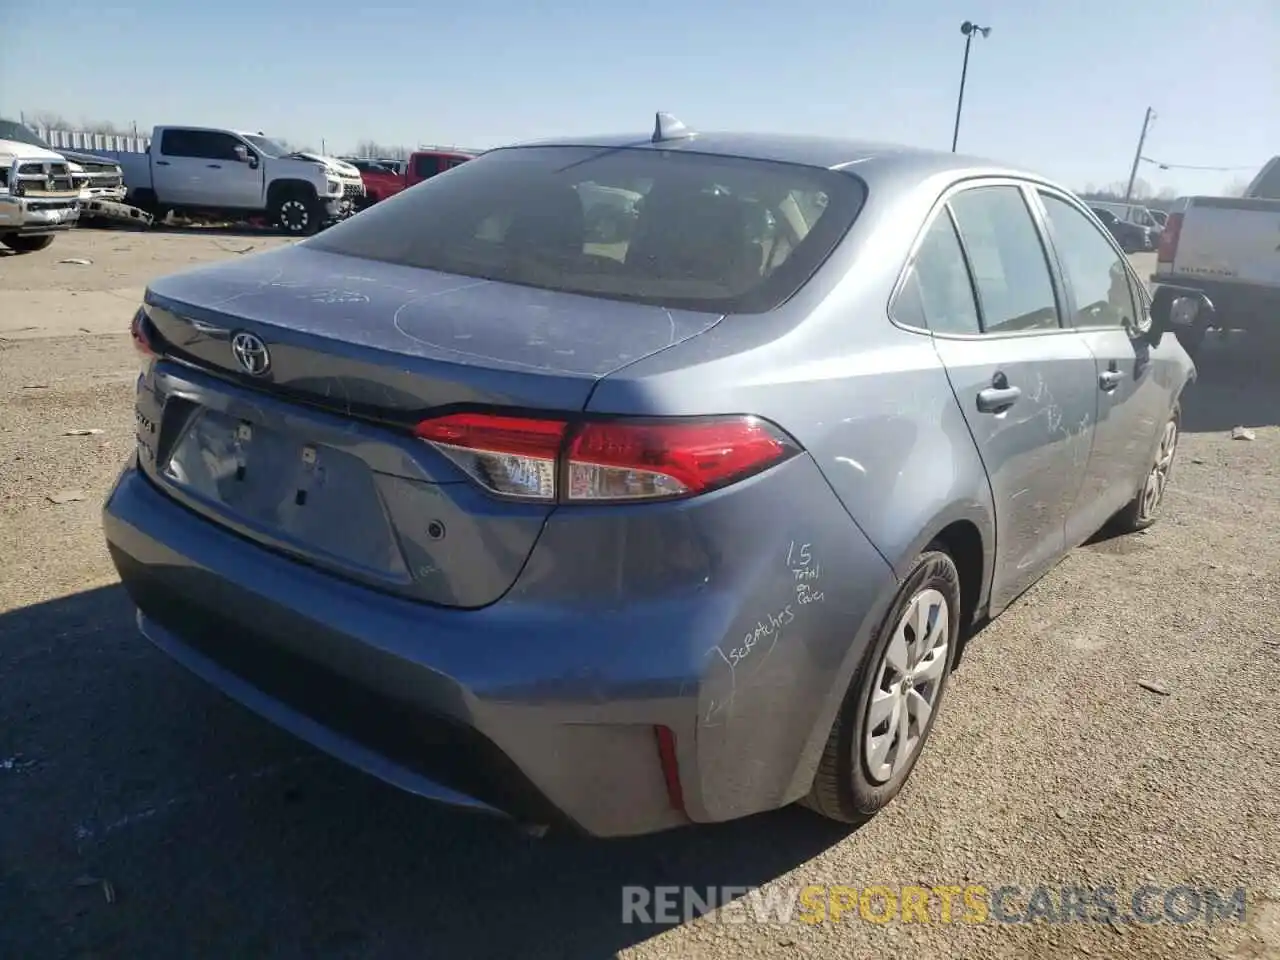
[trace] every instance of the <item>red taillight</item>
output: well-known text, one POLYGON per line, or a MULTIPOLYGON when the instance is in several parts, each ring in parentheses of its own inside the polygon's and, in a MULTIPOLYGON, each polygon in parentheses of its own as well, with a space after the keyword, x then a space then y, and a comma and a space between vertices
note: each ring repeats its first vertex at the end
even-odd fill
POLYGON ((712 490, 756 473, 799 452, 796 443, 767 421, 745 416, 705 420, 631 421, 620 419, 576 422, 462 412, 424 421, 414 430, 417 436, 433 444, 485 488, 499 495, 545 501, 580 502, 627 501, 684 497, 712 490))
POLYGON ((133 346, 143 357, 150 358, 155 356, 156 352, 152 345, 148 330, 150 323, 144 310, 140 309, 134 314, 130 327, 130 332, 133 346))
POLYGON ((1157 262, 1171 262, 1175 259, 1184 213, 1173 213, 1168 216, 1166 224, 1161 234, 1157 254, 1157 262))

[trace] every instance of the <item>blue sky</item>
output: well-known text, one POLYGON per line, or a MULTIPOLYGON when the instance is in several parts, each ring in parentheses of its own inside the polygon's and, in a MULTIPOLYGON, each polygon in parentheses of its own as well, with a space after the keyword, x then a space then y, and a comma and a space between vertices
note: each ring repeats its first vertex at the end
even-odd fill
POLYGON ((403 1, 394 8, 339 0, 224 0, 195 6, 167 0, 134 0, 127 8, 88 0, 60 0, 52 22, 47 5, 0 0, 0 115, 52 110, 73 119, 202 124, 252 129, 344 153, 366 137, 385 143, 440 142, 479 146, 561 134, 644 130, 656 109, 673 112, 692 127, 834 134, 949 148, 963 45, 958 23, 967 18, 993 27, 990 39, 974 41, 959 149, 1029 166, 1078 188, 1126 178, 1146 106, 1158 111, 1144 154, 1167 163, 1249 169, 1229 172, 1139 168, 1146 181, 1185 193, 1216 192, 1234 179, 1249 177, 1280 148, 1280 4, 1275 0, 961 0, 883 0, 879 2, 668 0, 531 3, 520 0, 403 1))

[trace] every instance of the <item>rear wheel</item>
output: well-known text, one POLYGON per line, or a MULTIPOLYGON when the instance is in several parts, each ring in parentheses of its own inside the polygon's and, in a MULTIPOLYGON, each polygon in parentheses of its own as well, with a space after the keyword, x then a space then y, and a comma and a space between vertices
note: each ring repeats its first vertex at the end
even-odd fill
POLYGON ((13 235, 0 238, 0 242, 18 254, 37 252, 45 249, 53 243, 55 237, 51 234, 43 235, 13 235))
POLYGON ((1171 476, 1180 432, 1180 422, 1179 409, 1175 407, 1161 434, 1154 460, 1139 491, 1131 502, 1114 518, 1112 525, 1118 534, 1136 532, 1151 526, 1155 521, 1171 476))
POLYGON ((319 205, 315 198, 299 192, 279 194, 273 202, 271 210, 271 219, 284 233, 294 236, 309 236, 317 231, 320 225, 320 216, 319 205))
POLYGON ((891 801, 905 784, 931 731, 950 676, 959 637, 961 602, 960 577, 953 559, 934 544, 917 559, 858 668, 830 736, 805 805, 827 818, 848 823, 862 823, 891 801))

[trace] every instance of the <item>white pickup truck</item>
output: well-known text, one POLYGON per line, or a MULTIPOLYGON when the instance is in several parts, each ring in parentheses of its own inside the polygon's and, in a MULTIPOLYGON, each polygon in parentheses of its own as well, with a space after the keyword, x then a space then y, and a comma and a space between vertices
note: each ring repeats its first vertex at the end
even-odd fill
POLYGON ((35 134, 23 125, 14 121, 0 120, 0 243, 17 253, 41 251, 52 243, 56 233, 70 229, 78 222, 80 193, 84 183, 64 157, 48 148, 35 134))
MULTIPOLYGON (((1153 282, 1200 289, 1215 304, 1215 325, 1225 329, 1243 329, 1272 343, 1280 343, 1280 156, 1266 164, 1241 197, 1194 196, 1180 199, 1170 214, 1160 242, 1153 282)), ((1208 327, 1200 327, 1177 335, 1185 348, 1193 353, 1202 344, 1208 327)))
POLYGON ((241 217, 261 215, 288 234, 306 235, 350 214, 365 190, 357 171, 341 169, 347 165, 295 154, 261 134, 188 126, 159 126, 154 129, 147 153, 108 153, 121 166, 130 202, 162 219, 169 212, 241 217))

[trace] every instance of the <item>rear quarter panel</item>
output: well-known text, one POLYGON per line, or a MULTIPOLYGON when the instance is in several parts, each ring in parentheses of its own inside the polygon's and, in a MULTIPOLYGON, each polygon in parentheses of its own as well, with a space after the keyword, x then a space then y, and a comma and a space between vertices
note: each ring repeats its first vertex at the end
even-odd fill
MULTIPOLYGON (((753 692, 738 695, 738 716, 758 716, 758 723, 699 727, 701 741, 719 740, 716 756, 737 756, 740 744, 750 742, 761 767, 779 769, 802 758, 787 788, 787 800, 802 794, 811 782, 818 751, 828 734, 855 669, 899 582, 926 544, 952 521, 968 521, 979 532, 984 548, 979 606, 985 601, 995 540, 990 486, 930 336, 900 330, 887 319, 889 296, 932 201, 955 178, 948 176, 901 195, 886 189, 887 200, 872 194, 853 229, 814 278, 787 304, 770 314, 730 316, 708 332, 602 379, 588 405, 588 411, 658 415, 755 414, 779 424, 802 444, 816 467, 810 480, 772 508, 802 515, 808 502, 829 500, 848 521, 843 532, 825 531, 829 551, 831 537, 870 544, 890 572, 870 598, 854 583, 835 579, 825 591, 840 616, 822 621, 823 634, 807 639, 810 659, 835 666, 801 691, 790 684, 789 658, 774 656, 752 690, 786 690, 763 714, 752 710, 753 692), (771 722, 767 738, 757 727, 786 705, 787 723, 771 722)), ((783 562, 761 566, 761 581, 741 612, 744 619, 769 618, 777 591, 794 588, 792 570, 783 562)), ((714 633, 701 643, 718 643, 714 633)), ((856 579, 856 569, 841 572, 856 579)))

